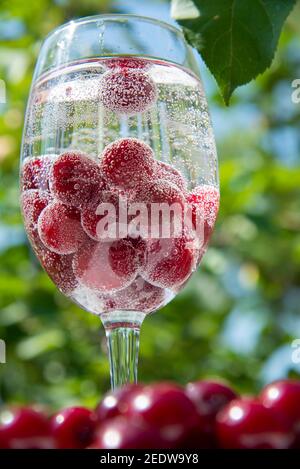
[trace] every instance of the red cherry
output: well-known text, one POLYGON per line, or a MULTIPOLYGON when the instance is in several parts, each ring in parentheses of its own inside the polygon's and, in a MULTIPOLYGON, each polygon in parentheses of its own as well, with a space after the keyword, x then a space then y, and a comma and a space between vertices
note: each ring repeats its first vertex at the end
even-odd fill
POLYGON ((195 268, 198 257, 198 251, 190 248, 187 238, 183 236, 182 238, 177 238, 149 240, 146 255, 146 265, 142 273, 141 272, 142 277, 154 285, 164 288, 175 288, 185 282, 192 273, 195 268))
POLYGON ((227 404, 232 400, 238 398, 238 395, 229 387, 221 382, 213 381, 206 381, 204 380, 190 383, 186 386, 186 391, 188 396, 196 405, 201 421, 201 428, 204 433, 210 437, 212 442, 215 440, 215 419, 218 412, 227 404))
POLYGON ((126 414, 128 407, 128 400, 142 389, 142 386, 137 384, 129 384, 125 386, 114 391, 110 391, 106 393, 102 400, 97 407, 95 411, 97 418, 100 423, 113 418, 114 417, 126 414))
POLYGON ((38 189, 44 191, 49 190, 49 177, 50 171, 56 158, 56 155, 45 155, 41 157, 27 158, 24 162, 21 173, 21 189, 24 191, 30 189, 38 189))
POLYGON ((105 307, 105 312, 120 310, 127 310, 148 313, 155 311, 163 306, 169 298, 166 294, 164 290, 147 282, 142 278, 138 276, 128 287, 118 291, 118 292, 102 297, 105 307))
POLYGON ((0 416, 0 448, 5 449, 44 449, 53 447, 53 441, 51 437, 48 418, 41 412, 32 408, 17 408, 9 410, 3 410, 0 416))
POLYGON ((169 442, 169 446, 173 447, 175 446, 180 447, 182 442, 186 439, 187 435, 197 427, 198 423, 197 411, 195 405, 188 397, 182 388, 172 383, 164 382, 146 386, 139 392, 133 395, 132 399, 129 399, 127 416, 157 428, 157 432, 166 440, 169 442))
POLYGON ((219 208, 219 201, 220 197, 219 192, 216 187, 207 185, 197 186, 188 196, 186 201, 191 204, 192 210, 192 219, 194 227, 196 227, 197 223, 201 223, 204 218, 204 243, 207 242, 212 232, 217 216, 219 208))
POLYGON ((24 223, 26 231, 30 240, 35 247, 39 246, 40 240, 38 233, 38 229, 37 225, 39 216, 45 207, 47 206, 51 199, 49 193, 45 192, 41 192, 37 190, 28 190, 21 195, 21 205, 24 219, 24 223))
POLYGON ((100 426, 96 434, 95 441, 90 447, 92 449, 159 449, 168 448, 167 443, 155 428, 153 428, 140 422, 129 421, 123 417, 117 417, 106 422, 100 426))
POLYGON ((57 448, 61 449, 70 448, 85 448, 91 444, 93 440, 96 427, 96 418, 94 413, 89 409, 81 407, 70 407, 59 412, 52 417, 51 422, 51 426, 52 434, 55 439, 57 448))
POLYGON ((72 263, 73 259, 73 255, 60 255, 42 247, 37 250, 37 253, 43 267, 45 269, 49 276, 57 286, 64 294, 69 295, 76 287, 78 282, 73 272, 72 263))
POLYGON ((85 240, 86 236, 81 226, 80 219, 80 213, 77 209, 65 205, 59 202, 54 202, 46 207, 40 215, 38 223, 38 233, 44 245, 53 252, 60 254, 70 254, 76 251, 81 243, 85 240))
POLYGON ((72 151, 61 154, 54 164, 50 176, 51 185, 51 190, 55 197, 65 204, 79 208, 83 208, 93 203, 99 192, 107 188, 98 166, 93 160, 83 153, 72 151))
POLYGON ((182 231, 183 223, 183 210, 185 202, 183 193, 173 184, 165 180, 159 180, 161 181, 146 182, 137 189, 130 205, 132 212, 137 208, 139 212, 140 210, 139 206, 133 204, 143 204, 147 210, 146 215, 142 220, 141 234, 145 237, 158 238, 169 238, 172 236, 178 236, 177 232, 175 232, 175 225, 174 221, 178 220, 179 235, 182 231), (168 211, 164 211, 164 207, 157 204, 165 204, 168 211), (175 214, 171 214, 171 207, 175 214), (160 209, 162 214, 160 216, 160 209))
POLYGON ((105 108, 123 114, 131 115, 146 111, 155 101, 157 97, 157 93, 155 84, 151 77, 142 70, 122 67, 124 68, 113 69, 104 73, 101 79, 101 83, 99 93, 99 98, 105 108))
POLYGON ((167 181, 177 186, 177 188, 184 192, 186 191, 187 187, 186 181, 179 171, 170 165, 166 163, 161 161, 157 161, 156 166, 156 176, 158 179, 162 179, 167 181))
POLYGON ((260 401, 250 398, 234 399, 218 413, 216 421, 217 434, 219 443, 222 448, 245 449, 285 449, 290 448, 293 444, 294 438, 288 423, 281 415, 266 407, 260 401))
POLYGON ((82 210, 81 217, 81 223, 84 230, 92 239, 97 240, 103 239, 104 236, 107 240, 109 233, 108 223, 112 225, 112 239, 118 239, 120 232, 119 228, 121 228, 120 224, 119 209, 124 210, 124 214, 127 214, 126 199, 122 193, 116 190, 112 191, 107 190, 100 193, 98 197, 92 205, 82 210), (101 229, 101 225, 98 224, 104 217, 107 222, 104 227, 104 230, 101 229), (105 204, 111 204, 110 211, 106 210, 109 206, 105 204), (99 211, 101 208, 101 215, 99 211))
POLYGON ((184 196, 182 192, 176 187, 176 185, 166 180, 161 180, 159 181, 147 182, 143 185, 137 188, 133 201, 140 203, 165 203, 171 205, 177 202, 180 206, 184 206, 184 196))
POLYGON ((118 187, 126 190, 131 188, 135 188, 148 178, 151 178, 153 174, 155 161, 153 157, 153 151, 148 145, 134 138, 122 138, 109 145, 105 148, 100 160, 100 167, 103 174, 109 183, 118 187))
POLYGON ((270 384, 264 388, 259 397, 260 401, 267 407, 276 412, 281 412, 288 420, 296 435, 296 446, 300 448, 300 381, 294 380, 282 380, 270 384))
POLYGON ((100 292, 116 291, 129 285, 135 278, 139 269, 139 260, 136 251, 129 241, 123 240, 111 242, 101 241, 97 243, 91 241, 85 244, 74 256, 73 269, 78 280, 85 286, 100 292))

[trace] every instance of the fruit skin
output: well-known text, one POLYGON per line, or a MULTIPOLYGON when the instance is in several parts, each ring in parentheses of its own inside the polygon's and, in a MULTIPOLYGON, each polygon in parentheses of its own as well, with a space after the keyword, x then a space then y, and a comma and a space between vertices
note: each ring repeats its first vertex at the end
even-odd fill
POLYGON ((88 156, 78 151, 67 151, 59 156, 52 168, 50 175, 50 186, 52 194, 62 203, 76 207, 80 209, 84 208, 93 203, 99 192, 108 188, 102 176, 98 165, 88 156))
POLYGON ((149 75, 142 70, 122 67, 120 68, 110 70, 104 73, 101 78, 99 94, 99 98, 105 108, 120 114, 133 115, 137 113, 144 112, 156 101, 157 95, 156 85, 149 75))
POLYGON ((44 191, 49 191, 49 175, 54 162, 57 156, 55 155, 45 155, 41 157, 29 158, 24 161, 21 172, 21 188, 23 191, 31 189, 38 189, 44 191))
POLYGON ((105 394, 102 400, 98 405, 95 410, 95 414, 97 417, 98 423, 102 423, 113 418, 117 416, 126 415, 128 408, 128 400, 143 389, 143 386, 138 384, 128 384, 114 391, 110 391, 105 394))
POLYGON ((139 140, 134 138, 122 138, 115 141, 106 147, 100 157, 100 168, 103 175, 106 179, 108 183, 118 188, 126 190, 138 187, 146 180, 152 177, 154 173, 155 162, 153 152, 150 146, 139 140))
POLYGON ((129 421, 123 417, 116 417, 115 419, 109 420, 99 427, 96 433, 94 443, 88 448, 93 449, 163 449, 168 447, 168 444, 155 428, 137 421, 129 421))
POLYGON ((281 380, 270 384, 263 389, 259 396, 259 400, 267 407, 275 412, 281 412, 289 422, 291 426, 295 430, 296 438, 295 447, 300 448, 300 380, 281 380))
POLYGON ((196 408, 183 389, 175 384, 167 382, 162 382, 146 386, 139 392, 133 395, 133 397, 128 399, 128 409, 126 414, 128 418, 137 420, 156 428, 159 433, 168 443, 168 447, 182 447, 187 438, 199 425, 199 420, 196 408))
POLYGON ((288 449, 292 447, 294 443, 294 436, 289 424, 282 415, 266 407, 256 399, 250 398, 242 398, 233 400, 218 413, 216 420, 216 428, 218 441, 221 448, 240 449, 288 449))
POLYGON ((216 446, 217 444, 215 436, 215 421, 217 413, 227 404, 232 400, 238 398, 238 395, 228 386, 218 381, 206 380, 189 383, 186 387, 186 392, 190 399, 193 401, 197 408, 198 414, 201 419, 201 430, 211 442, 212 446, 216 446))
POLYGON ((42 412, 29 407, 19 407, 21 408, 16 408, 4 410, 0 415, 0 449, 41 449, 52 448, 54 444, 53 440, 51 436, 49 420, 42 412))
POLYGON ((93 440, 96 427, 96 418, 93 412, 87 408, 79 407, 71 407, 63 410, 54 415, 51 419, 51 431, 56 443, 56 447, 60 449, 68 448, 76 449, 85 448, 91 444, 93 440))
POLYGON ((73 268, 76 278, 84 285, 99 292, 113 292, 126 287, 135 279, 139 270, 139 261, 138 254, 130 242, 126 240, 117 240, 119 241, 109 242, 102 241, 96 242, 90 241, 86 242, 74 256, 73 264, 73 268))

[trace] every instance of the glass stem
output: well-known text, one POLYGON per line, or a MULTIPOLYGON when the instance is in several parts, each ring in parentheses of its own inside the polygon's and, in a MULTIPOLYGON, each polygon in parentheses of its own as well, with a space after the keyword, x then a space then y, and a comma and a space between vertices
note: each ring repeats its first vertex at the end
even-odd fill
POLYGON ((120 320, 119 313, 116 321, 110 314, 106 319, 102 316, 102 321, 105 328, 108 350, 110 366, 111 386, 113 390, 126 384, 137 382, 137 373, 139 346, 140 328, 144 315, 137 317, 135 312, 133 317, 126 312, 127 317, 120 320))

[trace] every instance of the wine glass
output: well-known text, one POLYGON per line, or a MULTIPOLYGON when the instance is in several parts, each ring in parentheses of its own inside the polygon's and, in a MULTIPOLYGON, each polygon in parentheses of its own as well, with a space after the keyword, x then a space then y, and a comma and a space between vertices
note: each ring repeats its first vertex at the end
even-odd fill
POLYGON ((99 316, 105 328, 109 353, 112 389, 137 379, 137 367, 140 328, 144 317, 169 303, 183 287, 197 267, 205 251, 213 229, 219 206, 218 171, 215 143, 205 96, 192 50, 185 42, 181 31, 165 23, 149 18, 130 15, 100 15, 72 21, 54 30, 43 43, 35 71, 26 114, 21 159, 21 203, 25 228, 32 247, 46 272, 63 293, 86 310, 99 316))

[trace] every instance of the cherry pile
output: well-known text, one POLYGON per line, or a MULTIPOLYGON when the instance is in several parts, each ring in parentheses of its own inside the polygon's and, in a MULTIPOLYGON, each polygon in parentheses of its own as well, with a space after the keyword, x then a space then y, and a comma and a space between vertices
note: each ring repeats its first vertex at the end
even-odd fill
POLYGON ((227 385, 221 382, 208 380, 190 383, 184 388, 169 382, 163 382, 150 385, 130 385, 106 394, 94 411, 81 407, 70 407, 49 416, 45 411, 32 407, 4 408, 0 413, 0 448, 22 449, 57 448, 141 449, 192 449, 215 448, 256 449, 279 449, 300 448, 300 381, 292 380, 284 380, 272 383, 264 388, 258 397, 240 397, 227 385))
MULTIPOLYGON (((115 309, 133 309, 149 312, 155 310, 164 303, 165 297, 164 289, 176 289, 186 281, 195 268, 200 258, 200 250, 190 245, 191 238, 188 232, 183 230, 181 236, 174 238, 151 238, 151 220, 139 236, 122 235, 118 230, 120 204, 144 204, 149 212, 151 203, 179 204, 182 209, 186 203, 191 207, 194 224, 196 211, 199 207, 204 212, 204 245, 210 236, 217 214, 219 197, 218 192, 213 186, 199 186, 188 194, 185 180, 176 169, 165 163, 155 160, 152 149, 142 141, 132 138, 122 138, 107 146, 97 162, 79 151, 67 151, 56 157, 50 155, 26 160, 22 172, 22 206, 26 230, 43 266, 53 280, 64 293, 69 294, 79 285, 92 290, 100 296, 107 311, 115 309), (107 213, 96 212, 100 204, 111 204, 115 209, 117 229, 108 241, 101 236, 101 221, 107 213)), ((125 224, 130 223, 129 214, 125 224)))

